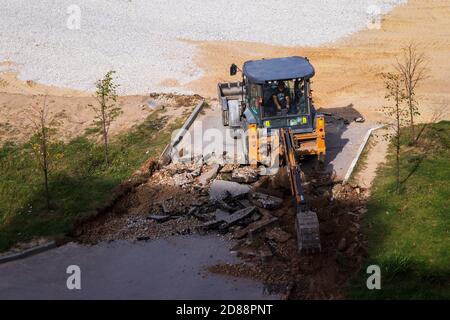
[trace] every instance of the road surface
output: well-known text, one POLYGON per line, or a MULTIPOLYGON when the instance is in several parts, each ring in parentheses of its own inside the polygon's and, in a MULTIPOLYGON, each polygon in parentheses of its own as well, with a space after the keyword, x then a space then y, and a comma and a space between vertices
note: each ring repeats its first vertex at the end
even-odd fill
POLYGON ((236 258, 229 252, 230 243, 217 236, 198 236, 174 237, 163 240, 133 243, 124 241, 105 243, 93 246, 85 246, 73 243, 27 258, 10 262, 0 265, 0 299, 275 299, 278 297, 265 294, 263 285, 250 280, 219 275, 208 272, 206 268, 215 264, 236 262, 236 258), (81 270, 81 290, 68 290, 66 283, 68 276, 65 271, 69 265, 78 265, 81 270))

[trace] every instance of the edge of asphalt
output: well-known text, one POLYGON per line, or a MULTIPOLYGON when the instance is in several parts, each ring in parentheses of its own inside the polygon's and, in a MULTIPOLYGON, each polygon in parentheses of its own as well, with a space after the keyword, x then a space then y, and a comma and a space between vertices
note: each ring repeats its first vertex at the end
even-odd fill
POLYGON ((188 131, 190 127, 204 107, 206 100, 202 99, 196 106, 191 114, 180 129, 175 137, 165 148, 160 156, 160 161, 165 164, 167 164, 171 161, 170 156, 172 150, 177 144, 181 142, 184 136, 188 131))
POLYGON ((343 183, 344 184, 348 183, 349 179, 350 179, 357 164, 368 142, 374 131, 378 130, 386 126, 384 125, 380 125, 375 127, 368 130, 366 134, 362 143, 361 144, 355 157, 352 161, 350 166, 344 178, 343 183))
POLYGON ((21 252, 5 255, 0 257, 0 264, 2 264, 16 260, 22 259, 28 257, 47 251, 53 249, 57 247, 57 245, 55 241, 50 241, 45 244, 28 249, 21 252))

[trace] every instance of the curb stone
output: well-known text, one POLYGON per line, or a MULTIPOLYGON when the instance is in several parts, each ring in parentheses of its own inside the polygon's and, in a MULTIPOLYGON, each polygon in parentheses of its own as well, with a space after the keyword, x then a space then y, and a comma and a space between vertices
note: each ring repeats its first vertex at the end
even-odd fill
POLYGON ((28 249, 21 252, 11 254, 3 256, 0 257, 0 264, 6 263, 12 261, 21 259, 35 255, 52 249, 56 248, 57 246, 55 241, 51 241, 47 243, 46 244, 28 249))

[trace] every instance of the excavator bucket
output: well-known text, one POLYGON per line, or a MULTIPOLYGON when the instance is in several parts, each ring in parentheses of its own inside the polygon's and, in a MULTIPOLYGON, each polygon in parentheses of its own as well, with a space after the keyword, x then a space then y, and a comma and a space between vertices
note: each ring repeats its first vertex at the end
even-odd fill
POLYGON ((319 223, 318 218, 316 213, 308 210, 304 210, 299 206, 297 209, 295 225, 296 225, 297 238, 298 246, 299 251, 303 253, 311 253, 320 252, 321 249, 319 223))

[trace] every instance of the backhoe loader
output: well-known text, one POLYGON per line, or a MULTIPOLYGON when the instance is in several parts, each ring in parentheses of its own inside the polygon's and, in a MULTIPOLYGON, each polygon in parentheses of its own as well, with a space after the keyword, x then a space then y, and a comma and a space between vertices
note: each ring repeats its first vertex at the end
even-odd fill
POLYGON ((218 84, 218 96, 221 107, 223 125, 244 132, 246 156, 249 164, 256 166, 262 163, 262 155, 277 152, 281 163, 286 167, 289 175, 291 191, 296 203, 296 214, 295 223, 297 235, 298 248, 302 252, 311 252, 320 251, 319 224, 317 214, 309 210, 302 187, 302 181, 301 160, 307 156, 314 156, 320 164, 324 161, 326 152, 325 137, 325 120, 323 115, 317 113, 313 103, 311 87, 311 79, 315 73, 314 68, 307 58, 296 56, 293 57, 246 61, 241 71, 234 63, 230 68, 230 75, 234 76, 239 71, 242 75, 242 81, 218 84), (274 139, 280 147, 275 150, 271 150, 266 146, 271 146, 274 139), (264 130, 264 135, 258 132, 264 130))

